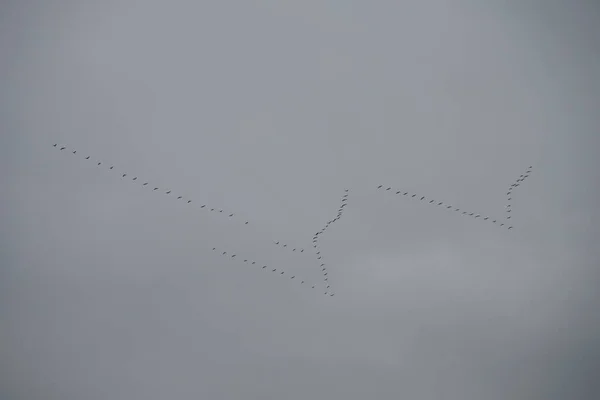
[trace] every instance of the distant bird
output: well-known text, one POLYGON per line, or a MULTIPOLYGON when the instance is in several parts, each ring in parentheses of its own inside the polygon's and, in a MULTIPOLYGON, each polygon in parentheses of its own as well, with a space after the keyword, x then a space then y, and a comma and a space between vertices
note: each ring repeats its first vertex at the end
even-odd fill
POLYGON ((301 249, 300 252, 303 252, 304 250, 305 249, 301 249))
POLYGON ((292 251, 296 251, 295 247, 294 249, 293 247, 292 251))
POLYGON ((153 189, 155 191, 159 189, 160 188, 156 187, 153 189))
POLYGON ((415 197, 417 195, 415 194, 414 194, 410 197, 415 197))
POLYGON ((463 215, 468 213, 465 211, 462 212, 463 215))
POLYGON ((178 196, 180 197, 177 197, 177 199, 182 199, 182 196, 178 196))
POLYGON ((448 208, 446 209, 449 209, 453 207, 450 205, 446 207, 448 208))
POLYGON ((98 166, 101 165, 101 162, 98 162, 97 166, 98 164, 98 166))
POLYGON ((502 223, 501 222, 500 226, 504 226, 506 224, 502 223))
POLYGON ((313 290, 315 287, 316 286, 312 286, 313 290))
POLYGON ((421 199, 421 201, 425 199, 424 195, 423 197, 421 197, 420 201, 421 199))
POLYGON ((86 160, 90 158, 90 156, 88 156, 85 158, 86 160))
POLYGON ((187 202, 188 204, 191 203, 191 200, 188 200, 187 202))
POLYGON ((164 193, 166 194, 170 194, 171 192, 171 190, 170 190, 166 192, 164 193))
POLYGON ((128 174, 123 174, 122 177, 124 177, 128 174))
POLYGON ((54 144, 53 147, 57 147, 57 144, 54 144))
POLYGON ((284 274, 284 271, 283 271, 279 274, 284 274))
POLYGON ((214 247, 212 248, 213 252, 216 248, 214 247))
POLYGON ((211 208, 210 210, 211 212, 214 211, 214 208, 211 208))
POLYGON ((277 269, 273 269, 272 272, 275 272, 276 270, 277 269))
POLYGON ((434 202, 434 200, 430 200, 429 202, 430 204, 434 202))
POLYGON ((510 226, 509 225, 508 229, 512 229, 514 227, 510 226))
POLYGON ((285 244, 283 244, 283 247, 287 247, 287 245, 285 244))
POLYGON ((115 166, 110 166, 112 167, 108 168, 112 170, 114 167, 115 166))
POLYGON ((207 207, 206 206, 206 205, 202 205, 201 208, 207 207))
POLYGON ((219 210, 220 213, 224 212, 222 211, 224 210, 219 210))
POLYGON ((246 221, 245 224, 248 224, 248 221, 246 221))
POLYGON ((148 182, 146 182, 141 186, 145 186, 148 185, 148 182))
POLYGON ((443 204, 443 202, 441 202, 437 204, 439 206, 443 204))
POLYGON ((488 220, 489 218, 490 217, 485 217, 484 220, 488 220))
POLYGON ((234 215, 234 214, 233 213, 228 216, 231 217, 234 215))
POLYGON ((296 277, 294 276, 293 276, 289 279, 294 279, 296 277))
POLYGON ((224 255, 227 253, 225 252, 221 253, 224 255))
POLYGON ((268 266, 265 265, 261 268, 264 269, 268 266))
POLYGON ((278 241, 276 242, 275 243, 275 244, 279 244, 279 241, 278 241))
POLYGON ((397 191, 396 194, 397 195, 401 193, 401 191, 397 191))
POLYGON ((299 283, 304 283, 304 281, 303 281, 299 283))
POLYGON ((247 262, 249 260, 245 259, 244 262, 247 262))
POLYGON ((253 261, 252 264, 253 265, 257 262, 253 261))
POLYGON ((60 149, 61 151, 67 148, 65 147, 61 147, 60 149))
POLYGON ((233 256, 232 254, 232 258, 236 257, 235 253, 233 256))
POLYGON ((456 208, 455 210, 456 212, 460 211, 460 209, 456 208))
POLYGON ((132 179, 133 181, 137 180, 137 177, 135 177, 132 179))
POLYGON ((387 191, 391 190, 391 187, 389 187, 385 190, 387 191))
POLYGON ((473 216, 475 214, 473 213, 469 213, 469 216, 473 216))
POLYGON ((76 150, 71 153, 76 154, 76 150))
POLYGON ((474 218, 477 218, 481 216, 478 214, 474 216, 476 217, 474 218))
MULTIPOLYGON (((380 185, 376 188, 378 189, 382 188, 383 185, 380 185)), ((56 145, 55 146, 56 148, 56 145)))

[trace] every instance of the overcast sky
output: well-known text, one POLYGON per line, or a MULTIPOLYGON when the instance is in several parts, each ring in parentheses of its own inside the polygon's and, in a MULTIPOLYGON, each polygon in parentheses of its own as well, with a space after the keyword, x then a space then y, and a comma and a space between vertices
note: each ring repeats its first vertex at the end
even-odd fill
POLYGON ((592 1, 316 1, 3 0, 0 11, 0 399, 87 400, 232 399, 589 400, 600 397, 599 224, 600 139, 600 7, 592 1), (320 261, 316 259, 311 237, 337 215, 345 189, 349 190, 344 213, 319 236, 320 261), (511 212, 507 213, 507 190, 531 164, 533 171, 512 194, 511 212), (440 202, 480 215, 477 219, 436 205, 440 202), (320 263, 326 263, 329 289, 325 288, 320 263), (498 226, 510 214, 511 231, 498 226))

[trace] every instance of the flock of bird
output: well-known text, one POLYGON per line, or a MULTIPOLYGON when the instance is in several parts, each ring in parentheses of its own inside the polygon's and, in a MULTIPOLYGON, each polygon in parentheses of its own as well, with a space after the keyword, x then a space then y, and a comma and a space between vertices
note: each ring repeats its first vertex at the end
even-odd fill
MULTIPOLYGON (((235 213, 228 213, 223 210, 224 209, 212 208, 204 204, 199 207, 213 212, 226 215, 230 218, 234 217, 235 213)), ((131 182, 141 183, 142 181, 136 176, 133 177, 125 172, 119 172, 122 179, 126 179, 131 178, 131 182)), ((285 271, 269 267, 266 265, 262 265, 262 269, 271 271, 272 272, 279 272, 279 275, 285 276, 285 271)), ((59 146, 57 143, 52 146, 61 151, 67 150, 76 156, 78 154, 76 150, 68 150, 66 146, 59 146)), ((232 259, 241 260, 241 258, 236 254, 224 251, 219 255, 228 256, 232 259)), ((184 198, 184 196, 173 196, 178 200, 182 200, 188 204, 192 204, 193 203, 191 199, 184 198)), ((246 259, 242 262, 252 265, 256 265, 257 261, 246 259)), ((295 280, 304 285, 305 281, 297 278, 294 274, 289 278, 295 280)), ((164 188, 162 190, 158 187, 154 187, 151 192, 160 191, 159 193, 163 193, 164 188)), ((152 186, 149 182, 145 182, 140 185, 143 187, 152 186)), ((110 164, 103 164, 102 161, 97 161, 97 166, 106 166, 110 164)), ((173 194, 171 189, 164 191, 164 194, 169 195, 173 194)), ((110 165, 108 169, 116 172, 114 165, 110 165)), ((305 286, 315 290, 316 284, 314 285, 305 285, 305 286)), ((84 160, 91 160, 91 156, 85 156, 84 160)), ((325 291, 325 295, 335 296, 327 291, 325 291)), ((299 248, 299 252, 303 253, 305 249, 299 248)), ((250 221, 245 221, 243 225, 248 225, 250 221)), ((287 244, 283 244, 281 247, 288 248, 287 244)), ((279 240, 274 244, 280 244, 279 240)), ((216 246, 212 250, 217 251, 216 246)), ((295 252, 296 248, 290 249, 295 252)))
POLYGON ((519 178, 510 186, 508 192, 506 193, 507 197, 506 213, 507 213, 506 219, 509 220, 511 219, 512 205, 512 192, 524 182, 531 172, 533 167, 529 165, 529 167, 524 174, 521 174, 519 178))
POLYGON ((511 186, 507 193, 508 199, 508 203, 506 207, 506 223, 498 219, 483 215, 478 213, 462 210, 461 208, 439 201, 422 196, 418 194, 407 191, 397 190, 387 186, 384 190, 384 185, 379 185, 376 189, 392 193, 398 196, 406 196, 412 199, 414 199, 451 211, 458 213, 461 215, 476 218, 480 218, 485 221, 488 221, 501 227, 505 227, 509 230, 514 228, 508 222, 511 218, 511 210, 512 191, 522 183, 529 175, 533 167, 531 165, 525 173, 520 176, 511 186))
POLYGON ((320 264, 321 271, 323 275, 323 279, 325 287, 327 293, 331 287, 325 262, 322 257, 321 252, 319 245, 319 240, 329 227, 332 224, 341 219, 344 209, 347 205, 348 195, 349 189, 345 189, 345 193, 342 197, 340 206, 335 217, 327 222, 323 228, 315 233, 312 239, 312 243, 315 253, 317 260, 320 264))
MULTIPOLYGON (((143 187, 152 188, 152 192, 163 193, 167 195, 172 195, 172 190, 170 189, 166 190, 152 185, 147 181, 138 180, 138 176, 132 175, 122 171, 120 174, 122 179, 129 179, 133 182, 139 183, 143 187)), ((227 212, 222 209, 211 207, 206 204, 202 204, 199 208, 215 213, 222 214, 230 218, 234 217, 234 213, 227 212)), ((97 167, 105 166, 112 171, 117 172, 114 165, 104 164, 100 161, 97 161, 97 167)), ((188 204, 192 203, 191 199, 184 198, 184 196, 177 196, 173 195, 177 200, 182 200, 188 204)), ((58 143, 52 146, 62 151, 67 150, 66 146, 59 147, 58 143)), ((69 150, 72 154, 76 155, 78 154, 76 150, 69 150)), ((91 156, 85 156, 84 160, 91 160, 91 156)), ((244 224, 248 225, 250 221, 245 221, 244 224)))
MULTIPOLYGON (((463 216, 479 218, 510 230, 514 227, 508 223, 511 219, 512 193, 530 174, 532 170, 531 165, 510 187, 507 193, 506 218, 506 223, 496 219, 473 212, 466 211, 454 206, 407 191, 397 190, 380 185, 376 188, 400 196, 404 196, 458 213, 463 216)), ((312 244, 317 262, 322 273, 325 295, 334 296, 332 292, 327 269, 321 251, 319 241, 322 236, 332 224, 341 219, 348 201, 349 189, 345 189, 345 193, 342 197, 340 206, 335 217, 327 222, 324 227, 315 233, 312 239, 312 244)), ((237 254, 219 250, 214 246, 212 250, 230 258, 251 265, 259 265, 262 269, 273 273, 278 272, 280 276, 286 276, 283 270, 271 267, 246 258, 242 260, 237 254)), ((125 172, 118 172, 122 179, 130 178, 132 182, 140 183, 142 187, 153 187, 152 192, 160 191, 166 195, 171 195, 172 191, 155 187, 148 182, 139 180, 137 176, 130 176, 125 172)), ((233 218, 235 214, 203 204, 199 208, 233 218)), ((304 253, 304 249, 299 247, 291 247, 277 239, 274 244, 297 253, 304 253)), ((293 274, 288 278, 304 285, 306 280, 299 279, 293 274)), ((110 171, 116 171, 114 165, 103 164, 101 161, 97 161, 97 166, 106 165, 110 171)), ((191 204, 193 200, 173 195, 176 199, 191 204)), ((67 150, 67 146, 52 145, 61 151, 67 150)), ((308 284, 304 286, 315 289, 316 285, 308 284)), ((76 150, 69 150, 74 155, 78 154, 76 150)), ((85 156, 84 160, 90 160, 91 156, 85 156)), ((248 225, 250 221, 245 221, 243 225, 248 225)))

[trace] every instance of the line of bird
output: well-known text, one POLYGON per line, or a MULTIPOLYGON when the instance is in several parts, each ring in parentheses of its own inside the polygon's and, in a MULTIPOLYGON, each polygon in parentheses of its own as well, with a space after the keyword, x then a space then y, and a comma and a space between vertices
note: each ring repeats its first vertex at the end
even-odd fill
MULTIPOLYGON (((285 271, 277 268, 273 268, 265 264, 262 265, 253 260, 247 259, 243 259, 243 264, 244 263, 251 265, 255 265, 259 266, 261 270, 269 271, 273 273, 278 272, 280 276, 285 276, 285 271)), ((230 254, 226 251, 218 250, 215 246, 211 249, 216 252, 220 253, 220 256, 232 258, 230 259, 242 260, 237 254, 230 254)), ((296 275, 292 275, 288 279, 297 281, 301 284, 305 284, 305 280, 296 279, 296 275)), ((316 285, 310 285, 308 284, 304 286, 314 289, 316 288, 316 285)), ((330 293, 325 290, 324 295, 334 296, 334 293, 330 293)))
MULTIPOLYGON (((412 198, 458 213, 463 216, 467 216, 475 218, 480 218, 483 220, 488 221, 501 227, 506 227, 508 230, 513 229, 513 225, 508 225, 498 219, 487 216, 483 216, 478 213, 466 211, 454 206, 447 204, 442 201, 438 202, 437 200, 427 198, 418 194, 407 191, 397 190, 390 187, 384 188, 384 185, 379 185, 376 189, 388 192, 395 193, 395 195, 401 196, 405 196, 412 198)), ((511 217, 512 205, 510 202, 512 199, 511 195, 513 190, 521 184, 529 175, 533 167, 531 165, 524 174, 520 175, 516 182, 511 185, 507 194, 509 202, 506 207, 506 213, 510 214, 505 218, 510 221, 511 217)))
POLYGON ((321 271, 323 275, 323 283, 326 289, 326 293, 330 291, 331 286, 329 280, 326 264, 323 259, 321 253, 319 242, 320 237, 324 234, 331 225, 337 221, 340 220, 343 214, 344 210, 348 203, 347 202, 349 193, 349 189, 345 189, 345 193, 342 197, 340 206, 335 217, 327 222, 321 230, 317 231, 314 235, 312 239, 312 245, 314 249, 317 261, 320 265, 321 271))
POLYGON ((529 166, 525 173, 520 175, 520 176, 515 182, 511 184, 507 193, 506 192, 507 197, 506 214, 507 214, 506 219, 509 220, 511 219, 512 205, 512 192, 522 184, 532 171, 533 166, 529 166))
MULTIPOLYGON (((233 213, 226 212, 222 209, 211 207, 206 204, 202 204, 199 208, 212 212, 226 215, 230 218, 234 217, 235 214, 233 213)), ((142 187, 152 187, 149 182, 145 181, 142 184, 142 180, 138 180, 138 177, 129 175, 126 173, 122 173, 121 176, 124 180, 129 176, 132 182, 140 183, 142 187)), ((96 166, 107 166, 109 170, 116 171, 114 165, 104 164, 100 161, 98 161, 96 166)), ((184 196, 177 196, 176 199, 186 201, 188 205, 192 203, 191 199, 184 198, 184 196)), ((67 146, 63 146, 59 147, 58 144, 54 144, 53 147, 57 148, 61 151, 67 150, 67 146)), ((165 191, 164 194, 169 195, 173 194, 171 189, 165 191)), ((153 187, 152 192, 162 190, 158 187, 153 187)), ((69 150, 73 154, 77 154, 77 150, 69 150)), ((84 160, 90 160, 92 156, 86 156, 84 160)), ((244 224, 248 225, 250 221, 245 221, 244 224)))
MULTIPOLYGON (((285 275, 285 271, 280 269, 268 267, 267 265, 262 265, 262 269, 266 270, 270 270, 272 272, 279 272, 280 277, 285 275)), ((309 288, 314 289, 316 288, 316 285, 305 285, 305 280, 297 279, 295 275, 291 275, 289 279, 297 281, 301 284, 309 288)), ((238 254, 228 254, 225 250, 220 254, 223 256, 229 256, 229 258, 238 260, 242 259, 236 255, 238 254)), ((256 265, 258 262, 244 258, 243 262, 252 265, 256 265)), ((68 148, 65 146, 58 147, 58 144, 54 144, 53 147, 58 148, 61 152, 68 148)), ((138 181, 138 177, 133 177, 131 181, 138 181)), ((323 294, 333 296, 335 294, 326 292, 323 294)), ((122 178, 127 178, 127 173, 122 174, 122 178)), ((148 186, 149 182, 146 182, 141 185, 144 186, 148 186)), ((109 170, 114 170, 114 166, 110 165, 109 170)), ((73 150, 71 154, 77 154, 77 150, 73 150)), ((96 164, 99 166, 103 165, 101 161, 96 164)), ((171 194, 171 189, 164 194, 171 194)), ((84 158, 88 160, 92 157, 88 156, 84 158)), ((180 196, 176 198, 180 200, 184 197, 180 196)), ((234 215, 232 212, 228 217, 233 217, 234 215)), ((212 250, 217 251, 217 247, 213 247, 212 250)), ((192 203, 191 199, 187 201, 188 204, 192 203)), ((155 187, 153 191, 159 190, 160 189, 155 187)), ((201 208, 206 208, 206 205, 202 205, 201 208)), ((211 208, 210 211, 215 211, 215 208, 211 208)), ((219 210, 219 214, 223 212, 223 210, 219 210)), ((300 252, 304 252, 304 249, 300 249, 300 252)), ((244 222, 247 226, 248 221, 244 222)), ((297 250, 294 247, 293 251, 297 250)), ((287 247, 285 244, 283 247, 287 247)))

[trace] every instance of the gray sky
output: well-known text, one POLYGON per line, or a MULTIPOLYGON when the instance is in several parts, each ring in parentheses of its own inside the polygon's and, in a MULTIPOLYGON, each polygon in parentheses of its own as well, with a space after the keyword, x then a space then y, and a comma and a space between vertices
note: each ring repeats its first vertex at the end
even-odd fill
POLYGON ((600 8, 589 1, 441 2, 289 1, 9 1, 0 6, 0 269, 0 398, 5 399, 260 399, 587 400, 600 397, 596 372, 600 370, 599 263, 599 183, 600 117, 600 8), (495 218, 505 217, 506 190, 531 164, 534 170, 513 197, 511 231, 416 200, 375 190, 380 183, 495 218), (336 215, 345 188, 351 189, 344 216, 329 227, 319 241, 335 297, 325 296, 319 264, 311 250, 312 235, 336 215), (302 254, 273 245, 273 239, 306 249, 302 254), (203 204, 225 210, 223 214, 199 208, 203 204), (51 146, 57 142, 70 149, 61 152, 51 146))

